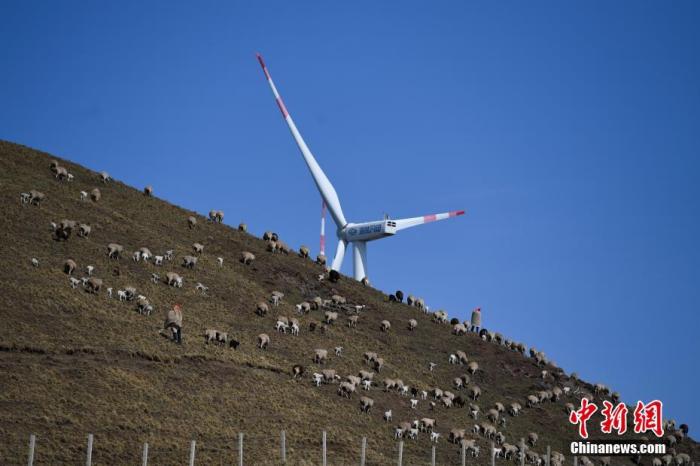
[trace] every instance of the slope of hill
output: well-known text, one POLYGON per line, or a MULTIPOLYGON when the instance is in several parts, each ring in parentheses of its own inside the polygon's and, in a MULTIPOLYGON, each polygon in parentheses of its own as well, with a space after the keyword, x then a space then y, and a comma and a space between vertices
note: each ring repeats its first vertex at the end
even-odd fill
MULTIPOLYGON (((0 279, 0 464, 25 464, 28 434, 37 433, 36 464, 75 464, 83 461, 86 433, 95 434, 94 464, 134 464, 140 461, 142 442, 149 441, 151 464, 184 464, 191 439, 197 440, 197 464, 231 464, 237 457, 237 434, 244 431, 246 464, 279 464, 279 430, 287 431, 287 460, 292 464, 319 464, 321 431, 328 431, 328 464, 356 464, 362 436, 367 436, 367 464, 395 464, 397 446, 392 429, 398 422, 428 417, 437 419, 439 464, 459 464, 459 447, 445 441, 450 429, 472 427, 467 408, 431 408, 423 399, 413 411, 407 397, 375 387, 346 399, 336 395, 337 383, 314 388, 309 374, 319 369, 311 360, 315 348, 328 348, 331 360, 325 365, 343 376, 367 369, 362 356, 365 351, 376 351, 387 363, 375 380, 380 387, 383 378, 399 378, 410 387, 451 389, 453 379, 467 372, 464 366, 447 364, 449 354, 461 349, 482 368, 470 379, 484 391, 478 404, 484 412, 496 402, 525 404, 527 395, 559 384, 591 390, 589 385, 558 374, 554 366, 545 368, 558 379, 541 380, 541 369, 532 359, 472 335, 452 336, 450 325, 437 324, 416 308, 389 302, 385 294, 344 277, 336 284, 317 280, 322 268, 293 254, 269 253, 263 240, 177 207, 156 197, 148 197, 116 180, 103 185, 95 172, 57 158, 76 177, 73 182, 57 181, 48 167, 53 156, 0 140, 0 193, 3 215, 0 279), (323 310, 297 317, 293 304, 320 296, 326 299, 337 292, 351 303, 366 304, 356 329, 347 326, 344 311, 326 333, 309 331, 308 323, 322 320, 323 310), (81 286, 73 290, 61 266, 69 257, 78 263, 77 278, 89 264, 106 284, 98 295, 87 293, 81 286), (184 310, 183 345, 176 345, 162 335, 163 313, 178 302, 184 310), (54 240, 49 224, 67 218, 93 226, 88 239, 73 234, 67 241, 54 240), (132 285, 156 306, 152 316, 139 315, 134 302, 119 302, 116 291, 132 285), (176 258, 159 268, 151 262, 132 262, 131 253, 144 245, 157 255, 173 248, 176 258), (204 344, 203 331, 208 328, 221 329, 242 342, 238 350, 204 344), (301 335, 278 334, 273 328, 278 314, 301 319, 301 335), (261 318, 255 314, 256 303, 266 300, 274 289, 286 294, 282 304, 261 318), (154 272, 163 277, 172 270, 186 277, 181 290, 150 280, 154 272), (194 241, 206 245, 194 270, 181 267, 182 256, 191 253, 194 241), (39 206, 21 204, 18 193, 41 190, 47 197, 39 206), (118 261, 108 259, 105 246, 113 241, 125 246, 125 256, 118 261), (79 193, 98 187, 103 194, 100 202, 81 201, 79 193), (370 415, 359 412, 359 397, 370 395, 376 402, 370 415), (301 381, 291 379, 292 365, 303 364, 308 371, 301 381), (264 332, 272 337, 267 351, 256 348, 257 335, 264 332), (258 256, 250 267, 237 260, 244 249, 258 256), (389 333, 378 330, 383 319, 393 322, 389 333), (418 320, 418 328, 410 333, 406 324, 411 317, 418 320), (394 422, 384 423, 382 412, 392 409, 394 422), (198 216, 198 226, 188 229, 187 216, 198 216), (198 281, 210 288, 206 294, 194 290, 198 281), (106 287, 115 289, 115 300, 107 298, 106 287), (336 345, 344 348, 341 356, 332 355, 336 345), (429 361, 439 363, 434 371, 427 370, 429 361), (32 267, 31 258, 39 259, 39 267, 32 267), (223 256, 223 268, 215 259, 223 256)), ((535 431, 541 440, 534 449, 542 453, 547 445, 568 455, 568 442, 575 439, 575 428, 568 423, 563 403, 580 401, 572 397, 526 409, 517 417, 507 416, 507 425, 500 428, 511 444, 535 431)), ((405 443, 404 464, 430 464, 430 440, 425 433, 405 443)), ((699 445, 687 438, 676 449, 700 459, 699 445)), ((486 452, 490 441, 470 434, 486 452)), ((484 454, 468 463, 488 464, 488 455, 484 454)), ((628 458, 613 458, 613 464, 632 464, 628 458)), ((596 422, 589 426, 595 435, 600 431, 596 422)), ((227 220, 235 219, 235 212, 226 212, 227 220)), ((466 397, 466 390, 451 390, 466 397)))

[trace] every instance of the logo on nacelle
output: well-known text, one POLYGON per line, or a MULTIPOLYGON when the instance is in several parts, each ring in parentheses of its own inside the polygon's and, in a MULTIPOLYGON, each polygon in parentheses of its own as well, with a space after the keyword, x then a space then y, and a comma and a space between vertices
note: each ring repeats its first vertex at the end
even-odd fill
POLYGON ((355 228, 350 228, 348 231, 348 235, 353 236, 355 236, 357 233, 357 229, 355 228))

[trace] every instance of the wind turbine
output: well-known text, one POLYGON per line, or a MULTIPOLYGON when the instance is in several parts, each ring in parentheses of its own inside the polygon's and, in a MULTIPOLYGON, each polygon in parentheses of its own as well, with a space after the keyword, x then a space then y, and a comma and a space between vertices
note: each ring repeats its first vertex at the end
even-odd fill
POLYGON ((340 270, 348 243, 353 244, 354 276, 355 280, 361 280, 367 276, 367 242, 395 235, 399 231, 427 223, 459 216, 464 214, 464 210, 394 220, 387 217, 382 220, 358 223, 347 222, 345 217, 337 194, 333 186, 315 159, 299 132, 285 105, 274 83, 261 55, 257 53, 257 57, 280 110, 299 148, 323 200, 331 215, 337 227, 338 244, 331 268, 336 271, 340 270))

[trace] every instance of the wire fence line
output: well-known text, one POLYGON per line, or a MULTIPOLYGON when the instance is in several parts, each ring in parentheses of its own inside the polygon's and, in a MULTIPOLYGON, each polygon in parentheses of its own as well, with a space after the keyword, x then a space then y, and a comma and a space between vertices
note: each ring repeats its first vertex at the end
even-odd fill
MULTIPOLYGON (((236 447, 222 448, 207 446, 204 450, 208 451, 231 452, 235 450, 236 454, 235 463, 239 466, 246 464, 246 452, 244 448, 244 442, 245 434, 241 432, 237 435, 236 447)), ((319 445, 318 460, 321 465, 328 466, 327 433, 324 429, 321 433, 319 445)), ((282 430, 280 434, 279 457, 272 460, 281 464, 287 464, 287 440, 286 431, 282 430)), ((36 434, 30 434, 29 439, 27 457, 27 466, 33 466, 36 453, 38 449, 36 434)), ((446 460, 453 461, 454 457, 440 460, 437 456, 437 449, 435 444, 431 444, 430 450, 426 453, 425 461, 431 465, 446 464, 446 460)), ((91 433, 86 437, 85 458, 85 466, 92 466, 93 450, 95 443, 95 436, 91 433)), ((358 450, 357 460, 361 466, 366 466, 367 444, 367 437, 362 437, 358 450)), ((477 458, 469 454, 466 447, 462 443, 459 456, 461 466, 466 466, 470 461, 475 463, 477 458)), ((196 439, 189 442, 188 466, 195 466, 198 448, 196 439)), ((140 448, 141 466, 149 466, 149 452, 153 451, 147 441, 140 448)), ((403 466, 404 460, 404 441, 400 440, 397 444, 396 451, 396 465, 403 466)), ((495 466, 497 457, 495 444, 491 442, 487 456, 490 466, 495 466)), ((543 464, 537 466, 551 466, 551 448, 547 444, 546 455, 543 455, 543 464)), ((525 466, 525 455, 521 454, 517 460, 519 466, 525 466)), ((572 456, 572 466, 579 466, 578 456, 572 456)), ((524 451, 524 439, 520 440, 520 450, 524 451)), ((688 466, 696 466, 696 462, 692 461, 688 466)))

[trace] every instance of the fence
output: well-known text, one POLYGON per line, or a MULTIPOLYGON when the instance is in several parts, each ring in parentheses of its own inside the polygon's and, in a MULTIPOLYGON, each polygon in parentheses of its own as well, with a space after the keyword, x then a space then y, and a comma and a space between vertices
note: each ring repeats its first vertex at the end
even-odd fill
MULTIPOLYGON (((286 433, 283 429, 280 433, 280 453, 279 459, 281 464, 287 464, 286 433)), ((28 466, 33 466, 37 442, 36 434, 31 434, 29 439, 28 458, 28 466)), ((321 441, 320 464, 327 466, 327 432, 322 430, 321 441)), ((244 433, 238 433, 238 440, 237 465, 244 466, 244 433)), ((93 434, 88 434, 86 452, 86 466, 92 466, 92 458, 94 439, 93 434)), ((360 448, 359 460, 360 466, 365 466, 367 450, 367 437, 362 437, 360 448)), ((191 440, 189 452, 189 466, 195 466, 197 444, 195 440, 191 440)), ((398 441, 397 460, 398 466, 403 466, 404 440, 398 441)), ((142 466, 147 466, 149 458, 149 443, 145 442, 142 449, 142 466)), ((435 444, 432 444, 429 456, 431 466, 437 466, 437 452, 435 444)), ((460 454, 461 466, 467 466, 468 453, 466 447, 462 443, 460 454)), ((490 447, 490 465, 495 466, 496 460, 496 449, 492 441, 490 447)), ((551 449, 548 444, 544 458, 544 466, 551 466, 551 449)), ((519 455, 519 466, 525 466, 525 455, 519 455)), ((525 447, 524 439, 520 439, 520 451, 524 451, 525 447)), ((573 455, 573 466, 578 466, 578 457, 573 455)), ((696 466, 695 461, 688 466, 696 466)))

